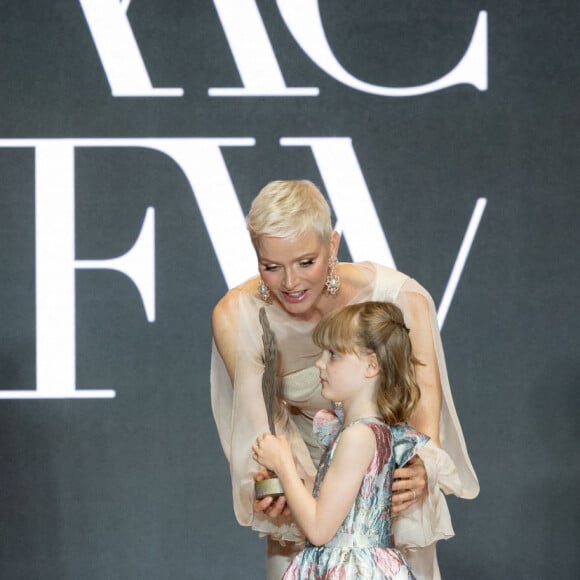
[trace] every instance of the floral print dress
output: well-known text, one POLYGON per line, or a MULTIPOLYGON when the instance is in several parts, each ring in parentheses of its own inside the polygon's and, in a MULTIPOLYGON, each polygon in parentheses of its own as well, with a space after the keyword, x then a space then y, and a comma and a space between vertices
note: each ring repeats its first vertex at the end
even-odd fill
POLYGON ((326 450, 321 459, 312 494, 316 497, 332 459, 342 432, 351 425, 362 423, 370 426, 376 438, 376 452, 365 474, 353 506, 331 541, 321 546, 315 546, 307 542, 306 547, 292 561, 283 578, 287 580, 296 579, 300 580, 321 579, 329 580, 390 579, 402 580, 415 578, 403 556, 394 546, 391 524, 392 483, 394 470, 408 462, 430 438, 405 425, 388 426, 382 419, 374 417, 359 419, 343 426, 337 414, 323 409, 317 413, 314 420, 314 430, 326 450))

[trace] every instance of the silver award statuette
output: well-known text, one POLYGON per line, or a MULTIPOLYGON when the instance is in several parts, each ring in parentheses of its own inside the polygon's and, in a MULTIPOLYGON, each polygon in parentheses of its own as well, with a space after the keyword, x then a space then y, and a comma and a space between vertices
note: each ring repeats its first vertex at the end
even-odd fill
MULTIPOLYGON (((270 327, 268 319, 266 314, 265 307, 261 307, 259 313, 259 318, 263 332, 264 356, 264 372, 262 378, 262 392, 266 409, 270 433, 276 435, 275 424, 276 405, 277 403, 276 372, 277 350, 276 339, 274 334, 270 327)), ((256 499, 261 499, 268 496, 277 497, 284 493, 280 480, 271 472, 272 477, 264 480, 255 482, 255 495, 256 499)))

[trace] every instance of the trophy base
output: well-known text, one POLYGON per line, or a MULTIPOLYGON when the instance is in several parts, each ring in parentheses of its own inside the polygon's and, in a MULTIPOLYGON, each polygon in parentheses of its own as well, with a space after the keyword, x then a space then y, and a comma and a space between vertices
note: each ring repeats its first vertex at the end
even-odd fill
POLYGON ((278 497, 284 494, 284 491, 281 483, 278 478, 274 477, 274 478, 267 479, 255 482, 255 496, 257 500, 262 499, 266 497, 278 497))

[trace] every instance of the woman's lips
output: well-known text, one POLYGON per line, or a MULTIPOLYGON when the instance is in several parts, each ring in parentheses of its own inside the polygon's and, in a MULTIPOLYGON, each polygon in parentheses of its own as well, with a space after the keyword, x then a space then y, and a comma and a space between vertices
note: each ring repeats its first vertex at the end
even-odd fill
POLYGON ((292 303, 299 303, 305 298, 307 290, 301 290, 303 291, 293 292, 287 292, 283 291, 282 293, 286 301, 292 303))

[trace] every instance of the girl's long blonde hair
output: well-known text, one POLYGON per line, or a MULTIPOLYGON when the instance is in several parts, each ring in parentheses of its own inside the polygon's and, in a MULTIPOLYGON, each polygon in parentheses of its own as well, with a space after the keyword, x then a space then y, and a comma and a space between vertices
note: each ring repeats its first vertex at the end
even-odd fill
POLYGON ((402 312, 396 305, 388 302, 369 301, 346 306, 330 313, 319 322, 313 332, 314 343, 321 349, 360 355, 375 353, 380 370, 377 403, 384 420, 389 424, 403 423, 407 421, 420 398, 420 390, 415 377, 415 364, 422 364, 414 357, 408 329, 405 324, 402 312))

